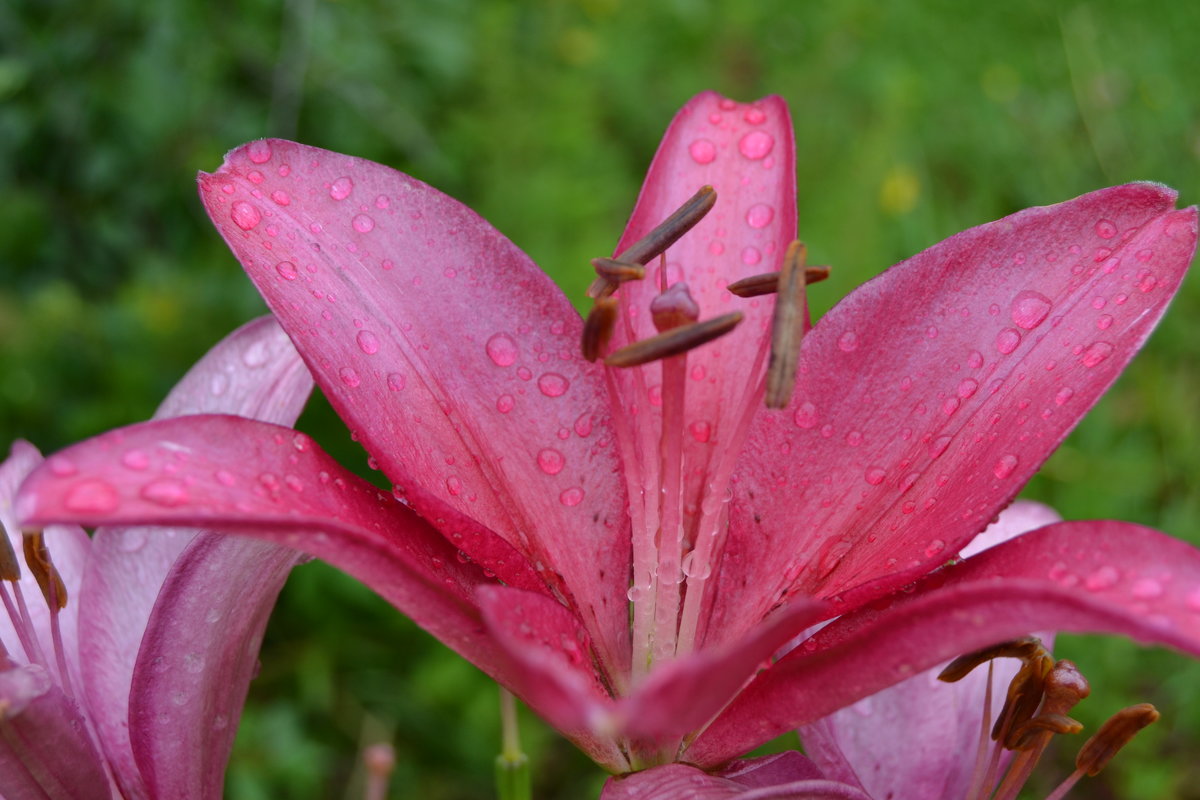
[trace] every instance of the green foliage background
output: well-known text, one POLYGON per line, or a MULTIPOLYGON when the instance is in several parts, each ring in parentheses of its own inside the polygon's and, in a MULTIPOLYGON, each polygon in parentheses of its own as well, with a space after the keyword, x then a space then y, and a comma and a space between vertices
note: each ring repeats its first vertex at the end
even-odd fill
MULTIPOLYGON (((816 313, 889 264, 968 226, 1118 182, 1145 178, 1177 186, 1186 204, 1200 200, 1200 5, 1016 0, 1005 3, 743 0, 532 0, 287 0, 161 0, 8 0, 0 12, 0 440, 27 437, 48 451, 114 426, 144 419, 194 358, 264 307, 203 215, 193 189, 196 170, 217 168, 225 151, 253 137, 282 136, 388 163, 428 181, 476 208, 542 264, 576 301, 582 298, 588 258, 612 250, 664 126, 687 97, 707 87, 744 100, 774 92, 790 101, 797 129, 801 229, 813 262, 834 265, 833 279, 812 291, 816 313)), ((357 584, 318 564, 297 570, 270 628, 228 779, 229 797, 361 797, 355 755, 367 742, 391 740, 399 752, 392 798, 487 798, 498 733, 494 687, 357 584)), ((1143 522, 1199 542, 1200 398, 1200 286, 1191 279, 1143 354, 1025 493, 1055 504, 1067 517, 1113 517, 1143 522)), ((1149 699, 1165 718, 1074 797, 1200 797, 1199 667, 1180 657, 1113 640, 1065 636, 1059 648, 1091 677, 1094 696, 1078 710, 1090 729, 1121 705, 1149 699)), ((594 796, 602 779, 582 757, 530 718, 524 728, 539 798, 594 796)), ((362 455, 319 399, 300 423, 346 463, 362 465, 362 455)), ((1042 770, 1048 786, 1069 771, 1073 744, 1042 770)))

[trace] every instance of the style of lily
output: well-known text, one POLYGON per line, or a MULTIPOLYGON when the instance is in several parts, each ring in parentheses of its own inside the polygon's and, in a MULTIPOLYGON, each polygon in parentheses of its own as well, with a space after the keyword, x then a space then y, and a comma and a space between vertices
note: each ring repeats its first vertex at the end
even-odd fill
MULTIPOLYGON (((24 539, 13 515, 14 496, 24 476, 40 468, 65 479, 75 471, 68 461, 52 458, 44 462, 33 445, 18 441, 0 468, 0 578, 0 750, 0 795, 11 800, 65 800, 222 797, 225 768, 269 613, 291 567, 303 557, 296 551, 248 538, 220 536, 189 529, 98 528, 91 538, 76 525, 53 525, 24 539), (14 553, 25 551, 27 566, 23 571, 14 553)), ((223 412, 285 425, 293 424, 312 389, 312 378, 282 329, 269 317, 245 325, 211 350, 173 390, 156 414, 161 419, 187 414, 223 412)), ((144 484, 144 495, 170 505, 176 488, 169 465, 156 462, 157 479, 144 484)), ((133 473, 150 468, 150 456, 130 448, 119 469, 133 473)), ((106 486, 93 482, 78 490, 93 503, 104 503, 106 486)))
POLYGON ((787 107, 777 96, 743 105, 707 92, 689 101, 669 127, 613 260, 601 260, 597 308, 587 329, 564 295, 522 252, 472 211, 421 182, 375 163, 280 140, 256 141, 232 151, 217 173, 200 175, 200 195, 210 215, 350 430, 394 489, 390 496, 338 466, 307 438, 266 422, 212 415, 157 421, 105 434, 61 453, 72 474, 41 468, 23 486, 17 507, 24 524, 198 525, 292 545, 354 575, 513 692, 603 766, 618 775, 676 761, 713 771, 754 747, 957 656, 1038 630, 1105 630, 1200 655, 1200 552, 1161 533, 1123 522, 1064 522, 1046 526, 959 563, 955 557, 1000 511, 1120 372, 1161 317, 1195 250, 1196 210, 1175 210, 1173 191, 1151 183, 1118 186, 968 230, 890 269, 854 292, 810 329, 797 270, 794 145, 787 107), (782 266, 780 299, 736 297, 727 286, 782 266), (147 455, 146 470, 121 465, 131 450, 147 455), (164 479, 178 489, 167 498, 146 489, 164 479), (788 643, 830 619, 797 647, 788 643))

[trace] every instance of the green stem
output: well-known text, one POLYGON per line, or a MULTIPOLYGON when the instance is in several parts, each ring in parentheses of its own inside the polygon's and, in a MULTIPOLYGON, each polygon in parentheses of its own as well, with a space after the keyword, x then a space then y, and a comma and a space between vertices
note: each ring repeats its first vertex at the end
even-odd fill
POLYGON ((531 800, 531 775, 527 755, 521 751, 518 728, 518 715, 516 701, 511 693, 501 687, 499 691, 502 729, 502 748, 495 761, 495 777, 498 800, 531 800))

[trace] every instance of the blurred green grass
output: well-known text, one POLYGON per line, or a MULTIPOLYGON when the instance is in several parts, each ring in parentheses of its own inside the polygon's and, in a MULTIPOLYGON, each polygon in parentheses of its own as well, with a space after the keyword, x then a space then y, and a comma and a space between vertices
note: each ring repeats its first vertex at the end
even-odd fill
MULTIPOLYGON (((254 0, 233 6, 203 0, 13 1, 0 8, 0 437, 23 436, 50 450, 116 425, 146 418, 179 375, 219 337, 264 308, 195 202, 194 173, 219 166, 223 152, 251 138, 274 134, 373 159, 412 173, 473 206, 534 257, 578 302, 591 256, 612 250, 665 124, 689 96, 707 87, 744 100, 776 92, 789 100, 797 130, 800 225, 814 262, 834 265, 833 279, 812 291, 815 314, 886 266, 967 226, 1127 180, 1158 180, 1179 188, 1184 203, 1200 200, 1200 5, 1105 2, 985 4, 696 0, 638 3, 627 0, 435 0, 405 3, 359 0, 254 0)), ((296 571, 271 625, 229 776, 230 797, 358 797, 354 759, 366 740, 395 742, 400 760, 392 797, 487 797, 498 732, 494 687, 355 583, 318 564, 296 571)), ((1200 287, 1189 279, 1148 348, 1025 492, 1074 517, 1113 517, 1143 522, 1200 543, 1199 339, 1189 327, 1200 311, 1200 287)), ((1093 682, 1093 698, 1078 711, 1090 728, 1123 704, 1144 700, 1158 703, 1166 718, 1074 797, 1200 797, 1198 666, 1180 657, 1109 639, 1064 636, 1058 652, 1076 660, 1093 682)), ((534 759, 537 797, 594 797, 599 778, 583 759, 532 719, 523 730, 534 759)), ((316 400, 301 423, 348 465, 364 461, 324 403, 316 400)), ((1064 775, 1074 748, 1066 748, 1048 778, 1064 775)))

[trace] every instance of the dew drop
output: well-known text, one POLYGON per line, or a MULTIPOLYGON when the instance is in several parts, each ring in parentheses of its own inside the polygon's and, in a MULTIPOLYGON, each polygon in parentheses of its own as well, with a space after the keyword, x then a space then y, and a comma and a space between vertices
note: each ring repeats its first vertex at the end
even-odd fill
POLYGON ((936 458, 942 455, 950 445, 952 437, 948 435, 943 435, 933 440, 929 446, 929 451, 932 458, 936 458))
POLYGON ((693 438, 698 442, 705 443, 709 441, 711 436, 711 425, 708 421, 694 421, 689 424, 688 429, 693 438))
POLYGON ((752 206, 747 210, 745 218, 748 225, 753 228, 758 229, 764 228, 772 222, 774 215, 774 210, 772 206, 760 203, 752 206))
POLYGON ((752 246, 748 246, 741 252, 741 258, 743 263, 749 266, 753 266, 759 264, 762 259, 762 255, 758 248, 752 246))
POLYGON ((766 113, 761 109, 757 107, 748 108, 742 118, 749 124, 755 125, 762 124, 766 119, 766 113))
POLYGON ((847 445, 851 447, 856 447, 861 445, 863 440, 863 436, 861 432, 856 430, 852 430, 847 433, 844 440, 847 445))
POLYGON ((257 140, 248 144, 246 150, 247 156, 252 163, 258 164, 262 164, 270 160, 272 154, 272 150, 270 144, 267 140, 257 140))
POLYGON ((375 226, 375 220, 370 216, 366 214, 358 214, 353 218, 351 223, 354 230, 360 233, 367 233, 373 230, 375 226))
POLYGON ((690 155, 695 162, 702 165, 706 165, 711 163, 715 160, 717 153, 716 147, 712 141, 706 138, 698 138, 690 144, 688 150, 690 155))
POLYGON ((970 378, 965 378, 960 383, 957 389, 957 393, 959 397, 965 399, 969 398, 975 394, 979 387, 978 382, 970 378))
POLYGON ((254 228, 261 220, 261 213, 257 207, 250 203, 245 201, 236 201, 231 208, 231 217, 234 223, 242 230, 248 231, 254 228))
POLYGON ((773 136, 765 131, 757 130, 745 134, 740 140, 738 146, 739 152, 749 160, 761 160, 771 152, 775 143, 773 136))
POLYGON ((932 558, 943 552, 945 549, 946 545, 945 541, 938 539, 933 539, 927 546, 924 551, 926 557, 932 558))
POLYGON ((993 467, 993 473, 997 478, 1002 479, 1009 477, 1015 470, 1020 460, 1014 454, 1005 454, 997 461, 993 467))
POLYGON ((1133 582, 1130 588, 1130 593, 1134 598, 1144 600, 1154 599, 1162 596, 1164 589, 1162 585, 1159 581, 1152 578, 1141 578, 1133 582))
POLYGON ((80 513, 107 513, 116 509, 119 504, 119 496, 115 488, 106 482, 98 479, 91 479, 77 484, 69 490, 64 500, 64 505, 67 510, 80 513))
POLYGON ((497 399, 496 408, 501 413, 507 414, 514 408, 515 402, 513 396, 505 393, 497 399))
POLYGON ((150 459, 143 450, 134 449, 126 452, 121 458, 122 465, 129 469, 136 471, 144 471, 150 466, 150 459))
POLYGON ((697 558, 694 551, 690 551, 684 556, 681 562, 681 568, 683 575, 692 580, 704 580, 710 577, 712 570, 711 561, 706 560, 701 564, 696 564, 697 558))
POLYGON ((1094 343, 1084 350, 1082 356, 1082 363, 1087 367, 1095 367, 1104 361, 1113 353, 1114 349, 1110 343, 1102 341, 1094 343))
POLYGON ((179 479, 169 478, 163 478, 152 481, 144 486, 139 493, 142 498, 158 505, 169 508, 181 506, 187 504, 190 499, 186 486, 179 479))
POLYGON ((339 370, 339 376, 343 384, 350 388, 354 388, 360 385, 361 379, 357 372, 351 367, 344 367, 339 370))
POLYGON ((1051 309, 1051 301, 1043 295, 1035 291, 1027 290, 1017 294, 1012 303, 1010 314, 1012 319, 1017 326, 1026 330, 1032 330, 1042 323, 1048 315, 1051 309))
POLYGON ((1101 238, 1106 239, 1110 239, 1117 235, 1117 228, 1114 223, 1106 219, 1101 219, 1094 226, 1095 233, 1101 238))
POLYGON ((448 493, 453 496, 457 496, 461 494, 463 487, 461 480, 456 476, 450 476, 445 483, 448 493))
POLYGON ((78 469, 74 463, 67 458, 61 455, 54 455, 47 459, 47 464, 52 473, 57 477, 68 477, 77 473, 78 469))
POLYGON ((837 343, 840 350, 844 352, 851 352, 857 349, 858 345, 858 341, 857 334, 853 331, 845 331, 839 338, 837 343))
POLYGON ((147 542, 147 534, 145 528, 133 527, 116 532, 118 546, 123 552, 130 553, 135 553, 140 551, 144 547, 147 542))
POLYGON ((1098 330, 1105 330, 1111 327, 1114 321, 1113 317, 1107 314, 1103 314, 1098 317, 1095 323, 1098 330))
POLYGON ((806 401, 799 406, 794 415, 794 423, 799 427, 805 429, 812 429, 817 425, 818 419, 817 409, 813 403, 806 401))
POLYGON ((1012 328, 1005 328, 998 333, 995 340, 995 347, 998 352, 1006 355, 1012 353, 1018 346, 1021 340, 1021 336, 1020 332, 1012 328))
POLYGON ((518 352, 516 344, 510 337, 502 333, 497 333, 490 337, 484 346, 491 361, 498 366, 504 367, 512 365, 517 360, 518 352))
POLYGON ((885 470, 882 467, 874 466, 867 469, 864 476, 867 483, 874 486, 880 485, 884 481, 886 474, 885 470))
POLYGON ((276 264, 276 270, 280 277, 286 280, 291 281, 296 279, 298 274, 294 264, 288 261, 282 261, 276 264))
POLYGON ((561 493, 559 498, 562 505, 569 507, 577 506, 584 499, 584 491, 578 487, 572 487, 565 490, 561 493))
POLYGON ((337 179, 330 185, 329 194, 331 198, 338 201, 343 200, 349 196, 353 189, 353 182, 348 176, 344 176, 337 179))
POLYGON ((539 467, 544 473, 551 475, 555 475, 562 471, 565 466, 565 458, 561 452, 552 448, 544 448, 538 452, 536 459, 539 467))
POLYGON ((1074 390, 1068 387, 1062 387, 1056 394, 1054 400, 1057 405, 1061 406, 1068 402, 1074 394, 1074 390))
POLYGON ((395 392, 403 390, 406 384, 406 378, 403 374, 394 372, 388 374, 386 380, 386 384, 389 390, 395 392))
POLYGON ((368 330, 360 330, 356 336, 356 341, 361 351, 366 354, 372 355, 378 352, 379 348, 379 343, 378 339, 374 333, 368 330))
POLYGON ((559 397, 563 395, 569 387, 569 383, 568 379, 561 375, 556 373, 545 373, 538 378, 537 385, 542 394, 548 397, 559 397))
POLYGON ((592 415, 588 412, 583 412, 576 420, 573 427, 575 432, 579 437, 584 438, 588 437, 592 431, 593 427, 592 415))
POLYGON ((290 196, 285 192, 281 190, 275 190, 270 195, 271 199, 277 204, 281 206, 286 206, 290 204, 290 196))
POLYGON ((1109 589, 1116 585, 1119 581, 1120 575, 1117 569, 1110 565, 1105 565, 1096 569, 1085 578, 1084 584, 1087 589, 1091 591, 1101 591, 1109 589))
POLYGON ((982 367, 984 363, 984 359, 982 355, 979 351, 973 350, 969 353, 967 360, 968 366, 974 369, 978 369, 982 367))

